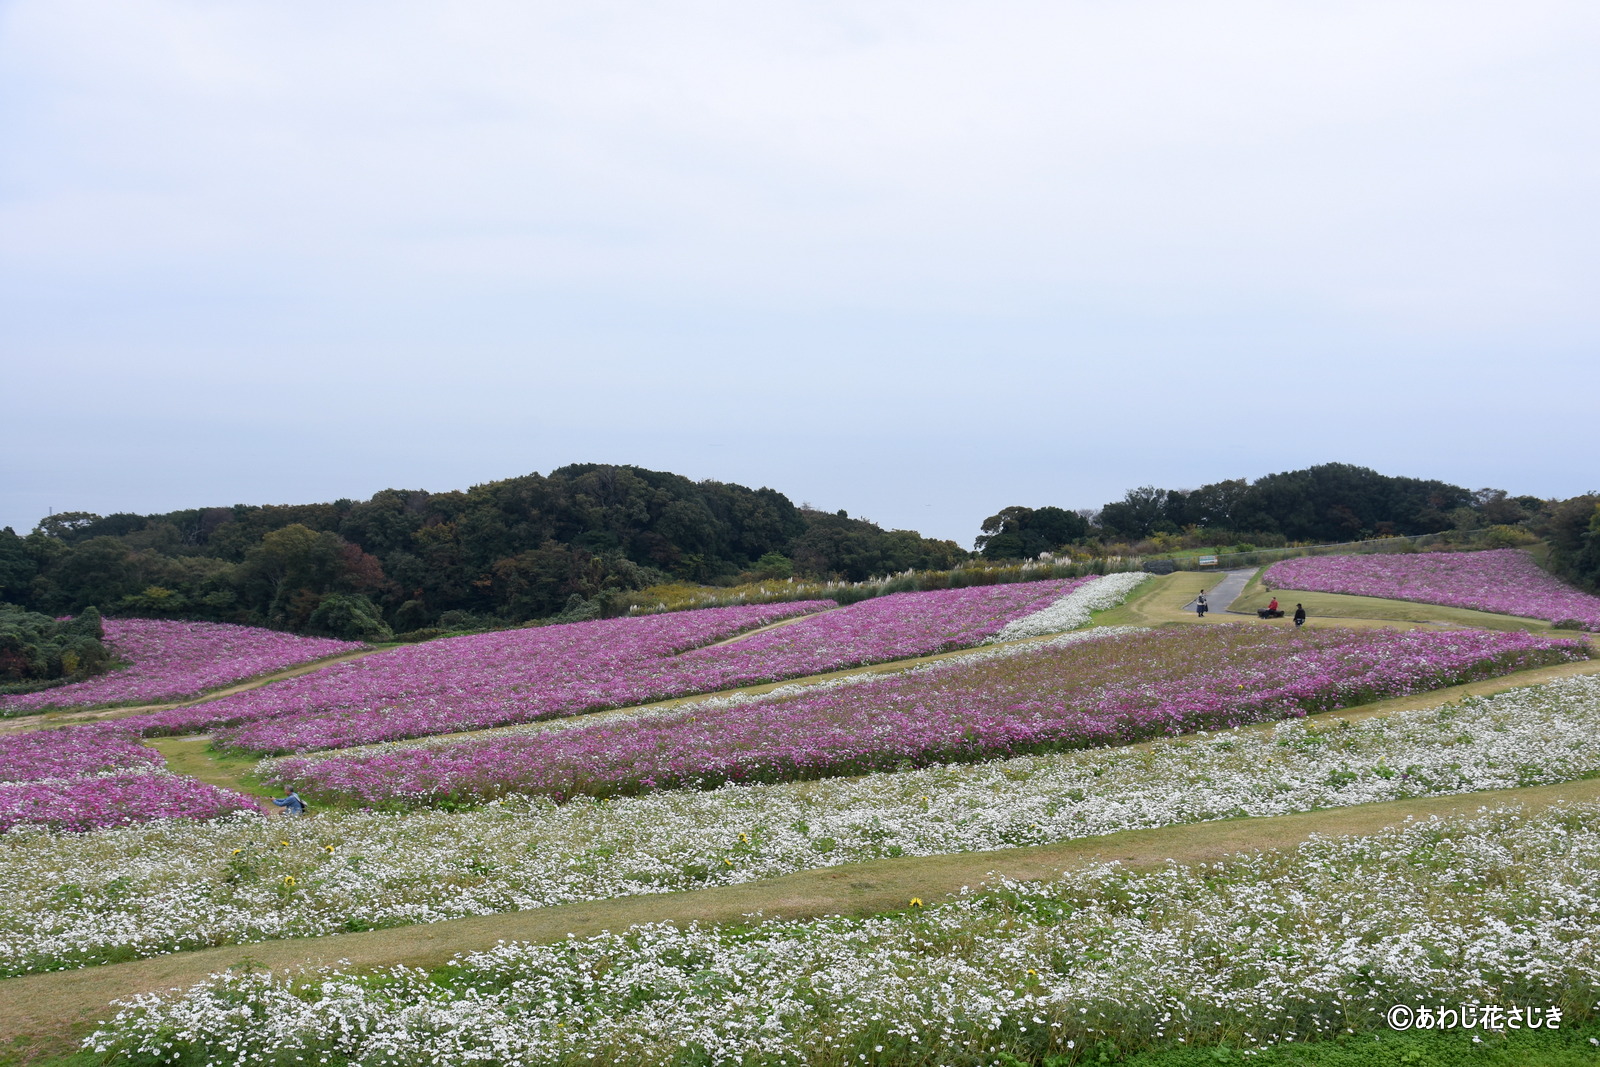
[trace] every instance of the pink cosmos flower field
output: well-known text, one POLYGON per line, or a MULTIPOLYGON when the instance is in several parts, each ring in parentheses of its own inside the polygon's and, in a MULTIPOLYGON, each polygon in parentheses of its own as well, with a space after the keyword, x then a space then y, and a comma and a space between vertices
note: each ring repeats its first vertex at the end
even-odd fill
POLYGON ((1275 588, 1360 595, 1459 607, 1557 622, 1571 619, 1587 631, 1600 632, 1600 598, 1580 591, 1544 572, 1527 553, 1513 548, 1461 553, 1381 554, 1292 558, 1275 563, 1263 574, 1263 582, 1275 588))
POLYGON ((309 747, 334 747, 402 736, 476 728, 652 698, 661 689, 653 670, 683 652, 785 619, 835 607, 831 600, 717 608, 474 634, 396 648, 199 705, 156 712, 128 720, 145 734, 181 733, 232 725, 218 738, 238 747, 256 737, 304 736, 309 747))
POLYGON ((366 647, 359 643, 296 635, 255 627, 206 622, 135 619, 105 619, 104 626, 107 644, 129 665, 80 682, 22 695, 0 695, 0 717, 54 708, 149 703, 190 699, 211 690, 264 674, 366 647))
POLYGON ((343 747, 514 724, 826 672, 975 645, 999 632, 1008 622, 1046 607, 1092 578, 895 594, 828 611, 831 601, 731 607, 589 622, 444 640, 388 652, 195 708, 160 714, 141 725, 146 731, 191 729, 202 719, 231 726, 216 731, 217 744, 263 754, 343 747), (806 618, 727 644, 712 643, 796 613, 806 618))
POLYGON ((146 773, 130 772, 84 777, 57 778, 0 785, 0 834, 22 824, 45 826, 57 831, 87 831, 169 818, 209 819, 235 812, 259 810, 255 799, 184 776, 158 771, 146 773))
POLYGON ((1102 745, 1292 717, 1588 656, 1582 643, 1519 632, 1320 629, 1303 632, 1241 626, 1171 628, 1096 639, 911 673, 644 718, 588 722, 534 734, 282 761, 274 777, 315 796, 372 805, 406 805, 524 792, 566 799, 576 795, 612 796, 676 787, 711 788, 723 783, 785 781, 1102 745))
POLYGON ((139 742, 136 732, 119 724, 97 724, 93 726, 66 727, 0 736, 0 785, 56 778, 84 776, 108 771, 145 770, 160 767, 163 762, 159 754, 139 742))
POLYGON ((84 831, 172 817, 211 818, 232 812, 258 810, 258 803, 250 797, 165 771, 160 754, 139 743, 137 733, 121 722, 72 726, 0 736, 0 834, 24 823, 69 831, 84 831))

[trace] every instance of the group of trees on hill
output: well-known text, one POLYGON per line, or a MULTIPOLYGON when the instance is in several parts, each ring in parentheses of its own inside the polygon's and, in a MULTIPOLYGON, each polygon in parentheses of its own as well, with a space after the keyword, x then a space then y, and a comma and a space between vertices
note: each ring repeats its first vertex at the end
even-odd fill
POLYGON ((77 680, 106 670, 113 662, 113 657, 102 642, 104 634, 100 614, 91 606, 70 620, 57 620, 12 604, 0 603, 0 692, 13 692, 42 687, 40 683, 57 683, 77 680))
MULTIPOLYGON (((1441 532, 1457 525, 1452 512, 1482 504, 1471 490, 1438 481, 1384 475, 1363 467, 1332 463, 1297 471, 1267 475, 1252 482, 1240 479, 1211 483, 1192 490, 1163 489, 1147 486, 1129 491, 1122 500, 1106 504, 1099 513, 1098 526, 1108 536, 1129 540, 1143 539, 1157 533, 1177 533, 1191 526, 1217 531, 1278 535, 1292 541, 1340 542, 1373 537, 1441 532)), ((1527 497, 1528 506, 1537 510, 1542 501, 1527 497)))
POLYGON ((1386 475, 1361 467, 1332 462, 1302 470, 1267 475, 1252 482, 1238 478, 1189 489, 1137 488, 1098 509, 1075 513, 1055 507, 1009 507, 986 519, 975 547, 989 559, 1029 558, 1045 551, 1106 552, 1193 545, 1335 543, 1381 537, 1491 528, 1504 544, 1549 539, 1551 567, 1582 588, 1600 588, 1600 497, 1591 495, 1551 502, 1530 496, 1513 497, 1499 489, 1472 490, 1438 481, 1386 475))
POLYGON ((1600 494, 1588 494, 1557 503, 1542 531, 1551 544, 1550 564, 1552 569, 1581 588, 1600 593, 1600 494))
MULTIPOLYGON (((383 639, 397 632, 594 616, 625 602, 628 592, 670 580, 713 584, 788 577, 858 581, 910 569, 947 570, 973 556, 955 544, 792 503, 783 493, 622 466, 584 464, 446 493, 389 489, 366 500, 301 505, 200 508, 153 515, 64 513, 48 517, 28 536, 0 529, 0 599, 49 616, 77 613, 94 604, 114 614, 241 622, 356 639, 383 639)), ((1341 463, 1178 490, 1143 486, 1093 512, 1012 505, 985 519, 975 548, 984 561, 1015 560, 1064 551, 1089 556, 1195 544, 1329 542, 1490 526, 1550 541, 1552 567, 1585 588, 1600 586, 1600 497, 1548 501, 1375 472, 1341 463)))
POLYGON ((1465 523, 1517 523, 1546 507, 1537 497, 1510 498, 1496 490, 1473 491, 1443 482, 1384 475, 1366 468, 1333 462, 1297 471, 1267 475, 1252 482, 1245 479, 1226 480, 1192 489, 1166 489, 1148 485, 1129 490, 1123 497, 1094 510, 1075 513, 1056 508, 1008 507, 985 521, 976 548, 987 558, 1015 558, 1070 545, 1138 544, 1154 538, 1190 535, 1211 544, 1312 542, 1329 543, 1386 536, 1434 533, 1459 528, 1465 523))
POLYGON ((0 597, 52 614, 74 613, 93 603, 117 614, 238 621, 359 639, 383 638, 393 631, 597 614, 605 596, 673 579, 707 583, 742 576, 867 578, 898 570, 948 568, 968 555, 952 542, 931 540, 909 531, 886 531, 869 521, 798 507, 779 491, 685 478, 633 467, 590 464, 443 493, 390 489, 362 502, 194 509, 155 515, 62 513, 47 518, 27 537, 0 531, 0 597))

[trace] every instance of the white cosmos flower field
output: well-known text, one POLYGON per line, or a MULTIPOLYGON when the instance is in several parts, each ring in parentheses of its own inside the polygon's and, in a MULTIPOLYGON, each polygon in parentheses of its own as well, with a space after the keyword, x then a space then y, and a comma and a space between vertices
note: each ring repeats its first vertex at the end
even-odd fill
POLYGON ((0 958, 11 975, 193 948, 431 921, 578 901, 746 882, 800 870, 887 856, 941 854, 1039 844, 1130 829, 1578 779, 1600 774, 1600 676, 1580 677, 1361 722, 1303 720, 1265 728, 1106 749, 812 782, 667 792, 604 802, 513 798, 464 811, 325 813, 296 821, 237 816, 202 824, 174 820, 75 835, 20 828, 0 836, 0 958))
POLYGON ((1020 639, 1075 629, 1088 623, 1093 612, 1107 610, 1121 604, 1132 590, 1150 578, 1150 574, 1139 572, 1123 572, 1105 575, 1065 595, 1043 609, 1009 623, 990 639, 990 643, 1020 639))
POLYGON ((166 1058, 216 1056, 241 1065, 321 1060, 364 1065, 622 1063, 641 1065, 902 1062, 957 1064, 1033 1062, 1110 1041, 1123 1051, 1177 1042, 1198 1046, 1227 1039, 1247 1046, 1381 1029, 1389 1005, 1479 1004, 1576 1022, 1591 1011, 1600 983, 1592 932, 1600 923, 1600 804, 1530 814, 1500 809, 1471 819, 1431 820, 1366 838, 1314 839, 1295 849, 1133 874, 1109 864, 1066 874, 1054 883, 1011 883, 924 911, 870 918, 765 923, 746 930, 653 925, 550 945, 512 943, 458 958, 439 976, 401 967, 371 975, 220 975, 178 997, 140 996, 85 1043, 94 1051, 166 1058))

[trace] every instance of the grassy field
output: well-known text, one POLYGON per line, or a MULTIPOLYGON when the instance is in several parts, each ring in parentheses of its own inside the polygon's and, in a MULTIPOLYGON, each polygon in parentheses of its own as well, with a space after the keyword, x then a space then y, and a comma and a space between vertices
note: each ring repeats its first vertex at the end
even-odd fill
POLYGON ((237 755, 213 749, 209 737, 162 737, 145 739, 143 743, 161 753, 168 770, 193 777, 210 784, 264 798, 282 796, 282 790, 272 789, 260 782, 253 773, 258 761, 255 757, 237 755))

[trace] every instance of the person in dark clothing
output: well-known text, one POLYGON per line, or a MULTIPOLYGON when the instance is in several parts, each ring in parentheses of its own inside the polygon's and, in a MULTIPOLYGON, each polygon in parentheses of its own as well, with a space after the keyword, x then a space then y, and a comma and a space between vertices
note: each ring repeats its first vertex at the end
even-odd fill
POLYGON ((1303 605, 1297 603, 1293 617, 1293 621, 1296 628, 1300 628, 1304 625, 1307 616, 1303 605))
POLYGON ((1203 590, 1202 590, 1196 599, 1196 603, 1197 617, 1204 618, 1208 609, 1208 602, 1203 590))

